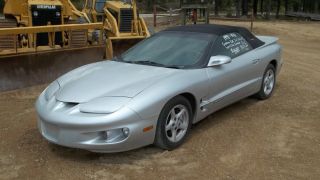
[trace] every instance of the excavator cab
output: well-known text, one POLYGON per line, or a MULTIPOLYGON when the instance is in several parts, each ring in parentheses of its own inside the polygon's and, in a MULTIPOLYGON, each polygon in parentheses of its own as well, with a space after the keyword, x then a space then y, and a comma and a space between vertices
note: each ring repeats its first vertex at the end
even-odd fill
MULTIPOLYGON (((113 7, 111 9, 118 8, 126 8, 127 4, 129 6, 131 5, 131 0, 85 0, 84 5, 82 11, 83 12, 88 16, 91 22, 102 22, 104 19, 105 13, 104 8, 106 7, 110 9, 110 6, 111 3, 113 7), (113 6, 114 5, 114 4, 118 4, 119 5, 113 6)), ((133 8, 131 7, 129 7, 129 9, 133 8)))
POLYGON ((108 0, 86 0, 84 3, 84 8, 83 6, 82 12, 86 14, 90 20, 90 21, 95 23, 97 22, 101 22, 103 21, 104 13, 104 8, 107 1, 108 0))
POLYGON ((95 9, 97 13, 97 20, 98 22, 102 22, 103 20, 104 13, 104 9, 106 2, 106 0, 96 0, 95 5, 95 9))

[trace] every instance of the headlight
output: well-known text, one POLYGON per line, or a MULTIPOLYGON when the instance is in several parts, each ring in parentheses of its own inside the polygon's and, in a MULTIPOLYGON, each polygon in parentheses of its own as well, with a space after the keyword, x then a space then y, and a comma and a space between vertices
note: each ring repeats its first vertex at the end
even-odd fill
POLYGON ((36 11, 34 11, 33 14, 36 18, 38 16, 38 12, 36 11))
POLYGON ((49 85, 45 91, 45 98, 47 101, 53 97, 60 88, 60 86, 58 82, 55 81, 53 82, 49 85))
POLYGON ((103 98, 98 98, 87 103, 80 104, 79 108, 80 112, 87 113, 107 114, 108 114, 112 113, 118 110, 127 104, 131 98, 123 97, 101 97, 103 98))

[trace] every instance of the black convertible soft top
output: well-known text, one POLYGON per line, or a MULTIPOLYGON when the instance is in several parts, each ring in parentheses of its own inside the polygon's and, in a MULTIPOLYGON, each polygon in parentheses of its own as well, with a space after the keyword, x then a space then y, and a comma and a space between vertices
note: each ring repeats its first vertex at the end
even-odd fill
POLYGON ((240 34, 250 43, 253 48, 254 49, 263 45, 265 43, 256 37, 249 31, 246 28, 233 26, 221 25, 206 24, 202 24, 200 25, 194 25, 178 26, 169 28, 163 31, 167 31, 186 32, 195 32, 202 33, 213 34, 219 36, 221 36, 228 33, 232 33, 235 32, 240 34))

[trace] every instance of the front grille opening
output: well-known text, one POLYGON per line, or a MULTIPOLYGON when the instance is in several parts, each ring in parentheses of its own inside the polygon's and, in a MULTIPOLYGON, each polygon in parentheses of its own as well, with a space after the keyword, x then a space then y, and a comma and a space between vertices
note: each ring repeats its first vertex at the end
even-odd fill
POLYGON ((78 105, 79 103, 68 102, 64 102, 64 105, 69 108, 73 107, 78 105))
MULTIPOLYGON (((35 26, 45 26, 49 23, 52 25, 61 25, 62 23, 62 7, 60 6, 37 5, 36 5, 32 5, 31 7, 32 21, 32 25, 35 26)), ((36 46, 48 46, 49 42, 48 33, 37 33, 36 46)), ((63 45, 62 32, 55 32, 55 38, 54 43, 57 45, 63 45)))

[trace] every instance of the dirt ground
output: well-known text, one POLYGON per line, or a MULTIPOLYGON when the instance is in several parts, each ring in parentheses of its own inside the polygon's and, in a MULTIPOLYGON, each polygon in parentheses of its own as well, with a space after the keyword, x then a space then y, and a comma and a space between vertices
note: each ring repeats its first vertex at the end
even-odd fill
MULTIPOLYGON (((283 55, 285 63, 278 80, 274 95, 270 100, 260 101, 250 98, 241 101, 212 115, 194 126, 188 140, 179 148, 173 151, 164 151, 151 146, 123 153, 111 154, 98 154, 85 151, 57 146, 49 143, 41 137, 37 129, 34 105, 36 98, 45 86, 43 85, 0 94, 0 179, 161 179, 291 179, 319 179, 320 175, 320 52, 320 23, 272 22, 256 22, 254 31, 259 34, 278 36, 284 48, 283 55)), ((218 23, 249 26, 249 23, 245 23, 214 21, 218 23)))

